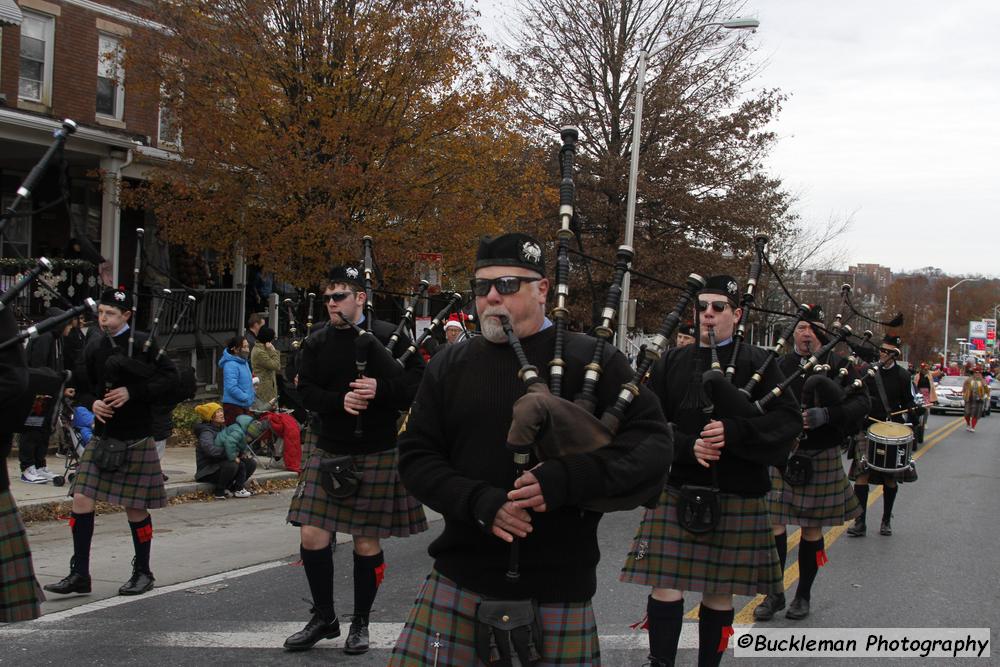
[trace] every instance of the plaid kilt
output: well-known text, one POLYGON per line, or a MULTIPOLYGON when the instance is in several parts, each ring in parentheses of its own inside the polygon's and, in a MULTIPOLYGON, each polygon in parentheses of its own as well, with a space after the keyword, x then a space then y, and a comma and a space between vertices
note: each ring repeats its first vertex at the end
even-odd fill
POLYGON ((407 493, 400 480, 397 467, 397 451, 392 449, 370 454, 353 456, 354 463, 362 478, 356 494, 347 498, 337 499, 330 498, 323 489, 320 480, 319 465, 323 456, 331 456, 322 450, 316 449, 304 466, 291 502, 286 521, 290 523, 316 527, 332 533, 340 532, 355 536, 382 538, 391 536, 406 537, 428 530, 428 526, 422 505, 407 493))
POLYGON ((837 526, 862 514, 860 504, 845 474, 839 447, 805 452, 812 457, 813 475, 808 483, 799 487, 792 487, 783 480, 780 470, 774 467, 769 468, 772 487, 766 498, 772 524, 791 525, 810 527, 837 526))
POLYGON ((782 574, 775 548, 770 520, 764 498, 748 498, 726 493, 719 493, 721 513, 719 524, 710 533, 695 535, 678 525, 676 508, 678 490, 668 486, 663 490, 656 508, 647 510, 620 575, 621 581, 654 587, 717 594, 755 595, 759 593, 777 593, 782 591, 782 574))
MULTIPOLYGON (((424 667, 429 665, 461 667, 480 665, 475 653, 475 612, 482 597, 461 588, 453 581, 432 570, 424 583, 391 655, 389 665, 393 667, 424 667)), ((600 665, 599 642, 595 618, 591 602, 539 604, 543 637, 542 658, 539 666, 570 665, 581 667, 600 665)))
MULTIPOLYGON (((80 460, 79 467, 68 495, 81 494, 96 501, 101 501, 131 509, 152 509, 166 506, 166 497, 159 457, 152 437, 134 441, 140 443, 127 449, 126 466, 112 473, 103 472, 93 462, 96 439, 86 448, 80 460)), ((132 445, 133 441, 125 441, 132 445)))
POLYGON ((35 578, 30 550, 25 529, 18 513, 12 496, 9 491, 0 492, 0 624, 34 619, 40 616, 40 604, 45 598, 35 578))

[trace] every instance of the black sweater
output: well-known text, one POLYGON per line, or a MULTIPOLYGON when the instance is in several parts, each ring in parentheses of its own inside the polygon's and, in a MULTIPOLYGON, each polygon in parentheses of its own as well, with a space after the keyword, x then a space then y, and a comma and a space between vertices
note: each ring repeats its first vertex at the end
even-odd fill
MULTIPOLYGON (((643 387, 630 407, 612 444, 594 452, 549 460, 536 470, 548 511, 532 514, 533 532, 520 543, 520 582, 512 585, 505 580, 510 546, 489 532, 495 517, 515 479, 511 455, 505 445, 514 403, 526 390, 517 373, 519 365, 509 344, 492 344, 483 337, 447 346, 431 360, 399 443, 399 469, 404 484, 416 498, 444 515, 445 529, 429 548, 436 570, 468 589, 489 597, 534 598, 542 602, 589 601, 596 589, 596 566, 600 557, 596 533, 601 514, 578 508, 587 499, 624 494, 628 489, 648 490, 654 496, 660 491, 671 456, 671 436, 653 394, 643 387)), ((567 335, 562 396, 573 398, 582 388, 583 367, 592 359, 595 340, 579 334, 567 335)), ((598 414, 613 401, 624 381, 629 381, 634 373, 624 357, 610 346, 598 392, 598 414)), ((554 326, 521 340, 529 360, 546 380, 554 348, 554 326)))
MULTIPOLYGON (((366 375, 377 380, 375 397, 362 413, 362 436, 356 438, 354 434, 359 419, 344 410, 344 396, 351 391, 349 384, 357 378, 355 347, 356 334, 353 329, 326 326, 306 338, 302 348, 298 390, 304 406, 319 415, 321 426, 318 435, 318 446, 325 451, 338 454, 367 454, 394 448, 396 443, 397 421, 401 412, 409 409, 423 373, 424 363, 419 354, 411 355, 402 374, 389 379, 381 378, 382 370, 374 353, 370 353, 366 375)), ((396 329, 390 323, 375 320, 373 333, 384 345, 396 329)), ((397 345, 401 351, 409 344, 408 340, 397 345)))
MULTIPOLYGON (((716 412, 711 418, 722 420, 725 431, 725 445, 717 462, 719 487, 721 491, 747 497, 762 497, 771 489, 767 465, 784 465, 794 440, 801 430, 802 420, 797 400, 788 391, 768 403, 765 414, 747 417, 727 416, 727 411, 716 398, 716 412)), ((686 484, 712 486, 712 473, 694 458, 693 445, 708 421, 698 400, 702 372, 710 367, 710 350, 692 345, 673 349, 654 366, 649 385, 660 399, 666 417, 674 426, 674 459, 667 484, 676 487, 686 484)), ((743 344, 735 374, 735 387, 743 387, 767 355, 766 350, 743 344)), ((776 363, 772 360, 752 394, 755 400, 761 398, 784 378, 776 363)), ((724 369, 732 354, 733 344, 728 344, 717 350, 724 369)), ((750 409, 739 404, 744 411, 750 409)))
MULTIPOLYGON (((863 388, 859 391, 849 391, 842 403, 834 405, 823 405, 829 412, 829 422, 820 428, 804 431, 805 439, 799 440, 799 449, 813 451, 839 447, 845 438, 856 433, 863 426, 862 422, 870 409, 868 393, 863 388)), ((860 376, 848 361, 831 352, 820 363, 831 365, 831 370, 826 373, 827 377, 840 385, 839 372, 840 368, 848 368, 848 379, 852 382, 860 376)), ((807 358, 793 352, 782 357, 779 364, 781 371, 786 377, 790 377, 807 358)), ((797 399, 801 402, 803 388, 807 375, 802 374, 793 381, 789 388, 797 399)))
MULTIPOLYGON (((25 401, 28 382, 28 375, 23 345, 15 344, 0 351, 0 493, 9 490, 9 481, 6 463, 6 459, 11 450, 12 440, 12 433, 20 431, 31 403, 25 401)), ((4 308, 0 313, 0 342, 6 341, 14 337, 18 332, 12 308, 4 308)))
MULTIPOLYGON (((876 364, 876 368, 881 376, 888 404, 889 412, 915 407, 911 381, 909 373, 898 364, 894 364, 889 370, 876 364)), ((871 398, 871 417, 882 421, 886 420, 886 411, 883 405, 875 379, 866 376, 865 383, 871 398)), ((903 422, 906 415, 895 415, 889 421, 903 422)))
POLYGON ((157 398, 171 391, 178 381, 177 370, 172 360, 165 354, 157 360, 158 347, 154 341, 147 354, 140 351, 148 337, 146 333, 136 331, 132 360, 127 359, 129 330, 113 338, 114 347, 106 334, 96 335, 88 341, 77 369, 75 381, 78 402, 90 410, 95 400, 102 399, 108 390, 123 386, 128 389, 129 399, 124 405, 114 410, 114 415, 104 424, 95 418, 95 433, 124 440, 134 440, 152 435, 152 404, 157 398), (120 357, 126 361, 114 368, 116 362, 109 359, 113 356, 120 357))

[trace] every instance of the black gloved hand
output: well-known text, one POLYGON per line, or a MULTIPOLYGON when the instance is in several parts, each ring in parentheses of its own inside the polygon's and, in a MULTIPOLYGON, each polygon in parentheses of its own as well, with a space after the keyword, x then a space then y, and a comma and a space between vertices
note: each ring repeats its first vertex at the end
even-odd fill
POLYGON ((809 408, 803 411, 804 427, 809 430, 813 430, 821 427, 829 422, 829 413, 826 408, 819 407, 809 408))

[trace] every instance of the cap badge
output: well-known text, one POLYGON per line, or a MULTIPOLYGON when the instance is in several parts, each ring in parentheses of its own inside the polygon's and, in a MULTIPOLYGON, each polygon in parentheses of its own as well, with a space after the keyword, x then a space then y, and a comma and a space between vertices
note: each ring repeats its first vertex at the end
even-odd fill
POLYGON ((540 247, 535 243, 526 241, 521 245, 520 253, 522 260, 536 264, 540 263, 542 252, 540 247))
POLYGON ((359 275, 359 270, 353 267, 347 267, 345 270, 346 275, 350 278, 355 280, 359 275))

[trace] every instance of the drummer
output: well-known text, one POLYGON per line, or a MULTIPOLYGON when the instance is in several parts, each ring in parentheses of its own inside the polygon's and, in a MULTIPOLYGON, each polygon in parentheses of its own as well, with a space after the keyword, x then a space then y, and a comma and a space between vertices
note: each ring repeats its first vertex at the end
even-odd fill
MULTIPOLYGON (((912 422, 916 407, 910 374, 896 362, 900 355, 901 338, 897 335, 887 334, 882 341, 879 351, 879 361, 876 367, 877 375, 866 377, 865 383, 871 398, 871 419, 879 421, 912 422)), ((853 537, 861 537, 866 535, 866 517, 869 483, 882 484, 884 488, 884 500, 883 513, 879 535, 892 536, 891 517, 898 490, 898 481, 908 481, 903 477, 910 467, 901 468, 898 473, 886 473, 862 467, 860 451, 852 464, 851 477, 856 478, 854 490, 863 511, 846 533, 853 537)))

